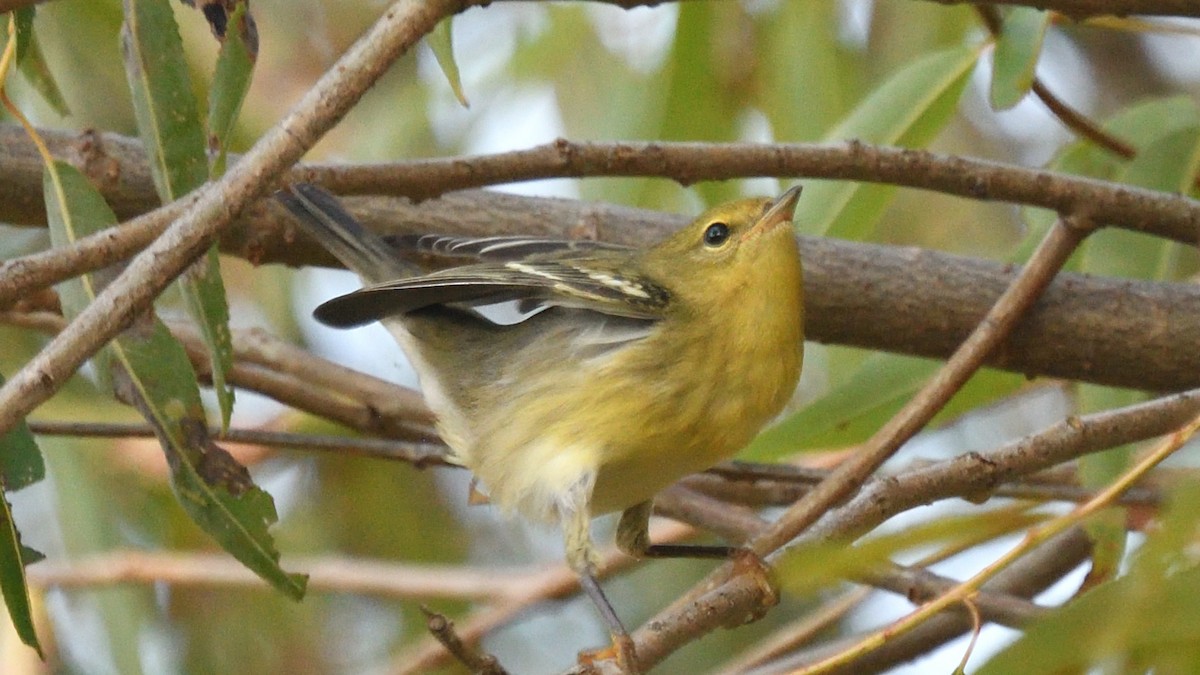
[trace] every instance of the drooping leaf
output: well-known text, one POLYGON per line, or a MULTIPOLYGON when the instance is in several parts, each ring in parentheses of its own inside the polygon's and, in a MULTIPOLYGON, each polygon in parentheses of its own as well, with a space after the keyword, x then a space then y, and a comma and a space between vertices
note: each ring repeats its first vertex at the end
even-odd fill
POLYGON ((16 56, 19 71, 34 90, 38 92, 57 114, 64 116, 70 115, 70 109, 47 63, 36 34, 33 29, 33 22, 35 15, 35 7, 29 6, 15 10, 15 24, 17 45, 16 56))
MULTIPOLYGON (((27 580, 25 574, 25 565, 40 559, 42 555, 21 544, 20 535, 13 520, 12 509, 3 490, 0 490, 0 551, 0 587, 10 618, 17 633, 23 643, 35 649, 40 657, 44 656, 36 631, 33 620, 27 580)), ((5 440, 0 440, 0 452, 6 451, 5 440)))
POLYGON ((228 428, 234 403, 234 390, 227 378, 233 359, 232 335, 229 326, 229 311, 223 282, 220 273, 219 254, 215 244, 205 254, 181 279, 181 289, 191 315, 198 323, 210 356, 212 382, 221 415, 221 426, 223 430, 228 428))
MULTIPOLYGON (((208 177, 204 135, 197 104, 191 88, 181 39, 168 0, 124 0, 125 21, 122 28, 122 44, 126 72, 132 95, 139 133, 148 154, 157 192, 164 203, 177 199, 203 184, 208 177)), ((213 384, 221 411, 222 428, 227 428, 233 405, 234 392, 227 379, 232 353, 227 301, 214 244, 210 254, 181 277, 181 290, 190 313, 199 326, 210 354, 213 384)))
POLYGON ((195 97, 192 90, 179 32, 167 0, 124 0, 125 21, 122 28, 121 41, 127 78, 132 95, 139 133, 148 155, 157 192, 164 202, 176 199, 202 184, 208 177, 203 130, 195 97))
MULTIPOLYGON (((978 60, 982 46, 972 46, 939 51, 919 59, 891 77, 867 97, 838 125, 826 136, 827 142, 854 139, 878 144, 920 147, 932 140, 951 118, 970 74, 978 60)), ((805 197, 797 207, 796 222, 804 233, 859 240, 873 228, 894 192, 894 188, 843 181, 814 180, 806 182, 805 197)))
POLYGON ((1029 7, 1014 7, 1004 17, 1002 29, 993 54, 993 69, 990 92, 990 98, 993 109, 1002 110, 1013 107, 1027 95, 1032 85, 1045 33, 1051 18, 1050 13, 1029 7))
MULTIPOLYGON (((211 172, 214 177, 224 174, 230 139, 242 105, 249 88, 257 54, 256 46, 247 39, 248 30, 240 29, 226 32, 221 44, 210 93, 208 121, 209 131, 209 150, 214 156, 211 172)), ((248 2, 240 1, 228 19, 236 28, 250 25, 248 2)))
MULTIPOLYGON (((305 577, 285 573, 278 565, 278 555, 267 529, 277 518, 271 497, 254 485, 245 469, 209 439, 196 377, 185 350, 156 317, 148 313, 114 340, 104 351, 106 358, 97 362, 97 370, 108 375, 116 394, 136 407, 155 429, 170 465, 173 486, 188 514, 234 556, 287 595, 296 599, 304 594, 305 577)), ((116 217, 83 175, 67 163, 57 162, 45 171, 44 186, 49 224, 55 243, 68 242, 116 224, 116 217)), ((84 275, 62 287, 64 312, 71 317, 93 299, 105 281, 103 273, 84 275)))
MULTIPOLYGON (((43 479, 45 471, 43 458, 26 424, 22 422, 0 437, 0 588, 11 620, 22 642, 33 648, 44 658, 33 620, 24 566, 43 558, 42 554, 23 545, 7 497, 8 492, 16 490, 43 479)), ((0 385, 5 381, 0 376, 0 385)))
POLYGON ((452 39, 452 28, 453 16, 442 20, 426 38, 436 60, 459 103, 465 108, 469 107, 469 102, 463 88, 457 63, 454 55, 452 39))
POLYGON ((130 330, 116 342, 117 357, 124 367, 120 374, 138 406, 154 427, 166 454, 176 495, 192 519, 240 561, 289 597, 298 600, 304 596, 307 575, 285 573, 279 565, 279 554, 267 529, 278 520, 272 497, 255 485, 246 468, 209 438, 197 389, 171 371, 191 368, 183 348, 160 320, 152 319, 130 330))

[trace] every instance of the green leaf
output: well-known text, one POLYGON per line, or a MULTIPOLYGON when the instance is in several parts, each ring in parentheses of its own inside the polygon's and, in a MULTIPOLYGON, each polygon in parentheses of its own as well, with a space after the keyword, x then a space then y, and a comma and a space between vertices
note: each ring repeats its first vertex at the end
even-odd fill
MULTIPOLYGON (((839 383, 822 396, 759 435, 739 457, 753 461, 775 461, 802 450, 819 450, 848 446, 864 441, 903 406, 908 400, 943 365, 939 361, 895 354, 874 353, 837 378, 839 383)), ((934 422, 943 422, 975 408, 1008 396, 1025 386, 1027 380, 1021 375, 986 369, 976 374, 936 416, 934 422)))
MULTIPOLYGON (((1142 102, 1124 109, 1105 122, 1101 127, 1108 133, 1123 140, 1139 150, 1139 158, 1143 149, 1177 131, 1200 125, 1200 112, 1195 101, 1187 96, 1175 96, 1142 102)), ((1107 180, 1121 180, 1128 168, 1129 162, 1083 138, 1065 147, 1047 167, 1055 171, 1107 180)), ((1026 260, 1038 242, 1057 217, 1055 212, 1044 209, 1025 207, 1022 214, 1030 229, 1022 246, 1014 252, 1012 260, 1026 260)), ((1080 271, 1077 257, 1067 268, 1073 271, 1080 271)), ((1166 188, 1174 191, 1186 191, 1186 185, 1175 188, 1166 188)), ((1134 170, 1135 177, 1142 170, 1134 170)))
POLYGON ((160 320, 152 319, 129 331, 115 342, 117 357, 124 367, 123 373, 143 413, 154 427, 166 454, 176 495, 190 517, 240 561, 289 597, 298 600, 304 596, 307 575, 285 573, 279 565, 279 556, 267 528, 278 520, 272 497, 254 484, 247 470, 208 436, 198 389, 186 378, 177 375, 180 370, 190 371, 190 363, 183 348, 160 320))
POLYGON ((426 38, 431 49, 456 98, 465 109, 470 106, 462 86, 459 70, 454 55, 452 41, 452 16, 442 20, 426 38))
POLYGON ((15 10, 13 15, 16 41, 15 56, 18 63, 28 56, 34 34, 32 30, 36 9, 33 5, 15 10))
MULTIPOLYGON (((7 493, 41 480, 45 472, 43 458, 26 424, 22 421, 0 438, 0 531, 0 586, 10 618, 22 642, 33 648, 44 658, 33 622, 25 566, 43 558, 42 554, 23 545, 13 517, 11 506, 7 499, 7 493)), ((0 385, 5 381, 0 376, 0 385)))
POLYGON ((843 445, 838 437, 855 430, 860 434, 869 433, 868 429, 853 429, 855 422, 884 405, 890 412, 911 395, 938 365, 928 360, 911 357, 894 357, 883 354, 874 354, 866 359, 853 375, 796 413, 761 433, 739 457, 754 461, 777 460, 804 447, 817 448, 843 445))
MULTIPOLYGON (((0 586, 8 612, 18 635, 23 643, 35 649, 40 657, 44 656, 33 621, 27 579, 25 575, 25 565, 40 559, 41 555, 22 545, 20 541, 20 535, 14 523, 11 507, 3 490, 0 490, 0 540, 0 586), (35 554, 31 559, 30 552, 35 554)), ((0 441, 0 452, 5 450, 4 443, 0 441)))
MULTIPOLYGON (((44 478, 45 472, 44 461, 31 432, 25 422, 21 421, 4 435, 0 436, 0 486, 6 491, 16 491, 40 481, 44 478)), ((4 383, 4 378, 0 376, 0 384, 4 383)))
MULTIPOLYGON (((982 51, 981 45, 939 51, 919 59, 890 78, 860 103, 855 110, 826 136, 827 141, 851 139, 880 144, 920 147, 930 142, 952 117, 963 89, 982 51)), ((804 233, 860 240, 872 229, 892 196, 894 188, 843 181, 816 180, 805 183, 805 198, 797 207, 796 221, 804 233)))
MULTIPOLYGON (((147 314, 139 323, 122 333, 105 351, 108 364, 96 367, 111 379, 117 395, 135 405, 156 430, 171 469, 173 487, 188 514, 237 559, 289 596, 298 599, 304 593, 305 577, 285 573, 278 565, 278 555, 267 529, 277 518, 270 496, 254 485, 245 469, 209 439, 197 381, 186 352, 157 318, 147 314)), ((53 241, 70 241, 117 224, 115 216, 80 171, 63 162, 55 162, 44 174, 46 205, 53 241)), ((103 283, 103 275, 85 275, 64 289, 63 311, 71 317, 92 300, 103 283)))
MULTIPOLYGON (((1173 110, 1178 116, 1172 124, 1157 114, 1148 114, 1149 121, 1161 123, 1157 136, 1144 127, 1129 129, 1128 135, 1141 142, 1137 157, 1116 168, 1114 177, 1124 183, 1167 192, 1185 192, 1193 185, 1200 161, 1200 124, 1180 126, 1179 119, 1198 120, 1194 104, 1184 109, 1168 102, 1157 110, 1173 110)), ((1082 248, 1079 265, 1082 272, 1099 275, 1169 281, 1184 279, 1197 268, 1195 249, 1140 233, 1106 229, 1089 238, 1082 248)), ((1093 557, 1093 576, 1113 575, 1122 558, 1126 541, 1125 521, 1122 509, 1115 509, 1089 523, 1088 532, 1095 542, 1093 557)), ((1098 488, 1108 484, 1127 469, 1133 453, 1133 447, 1126 445, 1080 459, 1082 483, 1088 487, 1098 488)), ((1144 393, 1080 384, 1077 397, 1081 411, 1090 412, 1134 404, 1145 399, 1144 393)))
MULTIPOLYGON (((186 61, 177 26, 167 0, 124 0, 125 21, 122 28, 122 41, 127 79, 131 89, 140 136, 150 157, 151 170, 160 199, 165 203, 179 198, 203 184, 208 176, 204 137, 197 104, 191 89, 186 61)), ((210 354, 213 384, 221 411, 222 429, 227 428, 233 405, 234 393, 227 380, 232 351, 228 321, 228 306, 214 245, 207 257, 181 277, 181 288, 188 310, 200 327, 210 354)))
POLYGON ((1127 576, 1098 587, 1029 627, 1020 639, 994 657, 977 672, 981 675, 1034 675, 1069 672, 1156 672, 1173 673, 1196 672, 1200 666, 1200 568, 1190 550, 1200 535, 1200 486, 1193 482, 1181 485, 1172 495, 1160 528, 1151 531, 1141 549, 1134 555, 1127 576))
POLYGON ((1002 29, 993 54, 993 68, 990 97, 993 108, 1001 110, 1013 107, 1027 95, 1032 85, 1045 33, 1050 21, 1050 13, 1029 7, 1014 7, 1005 16, 1002 29))
POLYGON ((756 18, 762 46, 758 66, 762 80, 758 103, 770 120, 777 139, 789 142, 818 140, 845 113, 850 101, 854 100, 859 69, 853 68, 852 56, 838 35, 840 7, 834 2, 790 2, 780 4, 773 13, 764 12, 756 18))
MULTIPOLYGON (((660 127, 653 137, 667 141, 731 141, 737 138, 737 123, 751 95, 751 83, 740 70, 745 62, 728 52, 738 43, 738 35, 745 18, 743 9, 736 3, 701 3, 680 3, 672 47, 664 66, 664 90, 654 94, 663 97, 660 127)), ((738 196, 737 184, 732 182, 703 182, 694 187, 706 203, 715 204, 738 196)), ((666 190, 669 186, 658 184, 648 190, 666 190)))
POLYGON ((241 29, 247 25, 248 3, 243 0, 237 3, 229 19, 225 38, 222 42, 214 74, 209 102, 209 149, 215 156, 210 174, 215 177, 224 174, 229 144, 239 112, 249 88, 257 54, 256 45, 248 44, 246 30, 241 29))
POLYGON ((159 197, 164 203, 177 199, 205 182, 208 176, 204 138, 197 103, 192 90, 182 43, 168 0, 124 0, 125 21, 122 28, 121 39, 127 79, 131 90, 139 133, 150 159, 151 171, 159 197))
POLYGON ((229 326, 229 313, 225 290, 220 273, 219 253, 215 245, 208 249, 204 258, 189 269, 180 286, 191 315, 198 323, 210 356, 212 382, 221 415, 221 430, 227 430, 230 422, 235 396, 233 388, 227 378, 233 362, 232 336, 229 326))
MULTIPOLYGON (((54 248, 65 247, 90 234, 116 224, 116 219, 108 205, 83 174, 66 162, 56 161, 44 170, 43 188, 51 243, 54 248)), ((97 295, 100 288, 113 278, 115 271, 108 269, 66 280, 55 286, 60 298, 64 315, 72 319, 85 309, 97 295)), ((110 386, 110 350, 102 349, 92 359, 95 371, 105 386, 110 386)))
POLYGON ((1029 527, 1045 520, 1044 516, 1026 510, 1007 508, 952 516, 915 525, 900 531, 871 536, 864 541, 849 546, 843 541, 826 542, 813 546, 795 547, 784 553, 774 566, 782 588, 791 595, 809 594, 824 587, 877 570, 898 553, 931 546, 956 548, 974 545, 1029 527))
MULTIPOLYGON (((1119 277, 1169 281, 1181 278, 1188 272, 1179 268, 1187 262, 1181 256, 1194 259, 1194 249, 1144 234, 1109 228, 1089 237, 1082 248, 1081 269, 1085 273, 1119 277)), ((1140 147, 1137 156, 1122 168, 1115 177, 1120 182, 1160 191, 1178 193, 1187 191, 1195 179, 1200 158, 1200 124, 1178 128, 1166 128, 1162 134, 1140 147)))
POLYGON ((71 114, 62 92, 49 68, 33 27, 35 8, 30 6, 15 10, 16 38, 17 42, 16 53, 18 68, 22 75, 56 113, 64 117, 71 114))

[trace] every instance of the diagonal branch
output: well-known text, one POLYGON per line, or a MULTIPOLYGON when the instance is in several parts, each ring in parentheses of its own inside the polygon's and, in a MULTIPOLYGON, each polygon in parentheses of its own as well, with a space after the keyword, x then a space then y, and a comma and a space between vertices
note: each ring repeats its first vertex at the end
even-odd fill
MULTIPOLYGON (((762 558, 776 552, 805 531, 827 511, 854 495, 873 472, 906 441, 916 434, 983 363, 985 356, 1004 340, 1021 317, 1043 291, 1091 228, 1089 223, 1062 219, 1047 235, 1029 263, 943 368, 895 415, 866 442, 858 453, 843 463, 748 544, 762 558)), ((639 658, 643 664, 655 664, 691 640, 731 620, 755 614, 765 592, 744 574, 736 574, 728 563, 653 619, 635 634, 639 658), (697 612, 705 618, 698 622, 697 612)))
POLYGON ((1017 323, 1055 276, 1083 238, 1091 231, 1090 225, 1063 218, 1049 233, 1022 272, 937 375, 922 388, 913 399, 867 441, 859 453, 847 461, 792 507, 751 545, 758 554, 766 555, 779 549, 812 524, 830 508, 850 496, 888 458, 927 424, 983 363, 987 355, 1005 340, 1017 323))
POLYGON ((443 18, 469 6, 468 0, 400 0, 329 70, 282 121, 266 133, 222 179, 199 189, 194 206, 143 252, 82 313, 0 389, 0 432, 7 431, 56 391, 84 361, 127 326, 179 274, 202 253, 250 202, 264 194, 274 178, 295 162, 354 105, 358 98, 385 72, 386 68, 443 18))

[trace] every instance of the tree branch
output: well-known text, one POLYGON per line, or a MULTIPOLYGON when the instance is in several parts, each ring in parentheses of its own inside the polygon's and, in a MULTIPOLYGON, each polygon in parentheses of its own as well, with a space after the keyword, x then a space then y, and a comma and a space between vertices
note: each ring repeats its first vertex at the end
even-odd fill
POLYGON ((93 353, 127 326, 169 283, 208 248, 246 205, 263 194, 277 175, 296 162, 316 140, 346 114, 361 95, 385 72, 386 68, 442 18, 468 7, 468 0, 398 0, 314 86, 282 121, 263 135, 247 155, 241 158, 222 179, 199 188, 194 206, 139 256, 60 334, 0 388, 0 433, 8 430, 57 390, 93 353))
POLYGON ((989 353, 999 345, 1054 278, 1070 255, 1091 229, 1089 223, 1080 224, 1068 218, 1060 220, 1052 229, 1032 257, 1029 265, 1018 275, 972 332, 935 376, 898 412, 866 442, 861 449, 781 516, 766 533, 756 538, 752 545, 757 554, 764 556, 777 550, 805 530, 830 508, 853 494, 882 463, 927 424, 982 364, 989 353))
MULTIPOLYGON (((1200 17, 1200 4, 1189 0, 1004 0, 993 4, 1025 6, 1055 11, 1077 20, 1093 16, 1112 15, 1118 16, 1137 15, 1146 15, 1192 17, 1200 17)), ((931 0, 939 4, 948 5, 981 4, 986 0, 931 0)))
MULTIPOLYGON (((1011 267, 925 250, 806 238, 802 240, 807 292, 807 334, 812 340, 943 359, 964 339, 1015 275, 1011 267)), ((1017 372, 1150 390, 1178 390, 1200 386, 1200 352, 1190 347, 1200 342, 1200 289, 1193 285, 1102 279, 1062 273, 988 364, 1017 372)), ((372 197, 346 197, 349 210, 375 230, 394 233, 437 232, 466 235, 525 234, 564 238, 594 238, 632 245, 648 245, 685 223, 685 217, 631 208, 558 199, 540 199, 469 190, 414 205, 403 200, 372 197)), ((78 273, 117 262, 134 251, 183 208, 173 204, 78 245, 0 263, 0 306, 78 273)), ((143 165, 140 145, 115 135, 80 140, 53 134, 59 152, 96 174, 128 178, 103 188, 115 207, 127 211, 150 207, 153 188, 143 165), (102 170, 112 159, 117 170, 102 170)), ((223 249, 257 263, 332 264, 326 252, 296 234, 283 212, 260 205, 223 239, 223 249)), ((1140 204, 1161 217, 1173 212, 1180 226, 1200 216, 1200 205, 1179 196, 1150 193, 1150 202, 1140 204)), ((29 171, 30 185, 10 193, 11 184, 0 179, 0 211, 20 203, 22 190, 40 191, 40 173, 29 171)), ((1123 201, 1124 186, 1109 186, 1096 199, 1123 201)), ((1021 184, 1036 185, 1038 173, 1022 170, 1021 184)), ((10 137, 9 145, 23 143, 10 137)))
MULTIPOLYGON (((967 198, 1035 206, 1091 218, 1101 225, 1113 225, 1194 245, 1200 237, 1200 203, 1186 197, 1122 184, 989 161, 909 149, 872 145, 853 141, 829 144, 680 143, 610 142, 579 143, 562 139, 532 148, 490 155, 440 158, 371 165, 319 164, 299 165, 287 173, 287 182, 315 182, 336 193, 404 196, 419 202, 456 190, 550 178, 635 176, 665 178, 685 185, 703 181, 751 177, 810 178, 860 181, 929 190, 967 198)), ((70 158, 99 185, 120 217, 130 217, 154 209, 158 204, 139 142, 113 134, 86 134, 80 138, 61 132, 46 132, 53 153, 70 158)), ((0 219, 16 223, 45 224, 40 170, 34 150, 18 127, 0 124, 0 147, 10 159, 0 162, 0 219)))

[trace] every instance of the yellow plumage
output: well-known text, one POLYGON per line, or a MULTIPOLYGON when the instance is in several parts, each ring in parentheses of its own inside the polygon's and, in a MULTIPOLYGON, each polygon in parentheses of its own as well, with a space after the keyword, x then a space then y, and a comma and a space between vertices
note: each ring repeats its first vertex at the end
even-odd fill
POLYGON ((374 285, 319 306, 317 318, 342 327, 383 319, 412 360, 443 436, 459 461, 475 473, 496 505, 536 519, 561 521, 569 559, 618 636, 624 632, 593 579, 594 555, 587 524, 593 515, 625 509, 617 541, 627 548, 645 548, 649 503, 655 493, 685 475, 707 468, 739 451, 790 399, 801 370, 803 304, 801 266, 790 223, 799 188, 776 200, 746 199, 713 208, 657 246, 639 251, 609 245, 497 238, 481 240, 430 238, 410 242, 423 249, 471 258, 472 264, 425 274, 398 258, 389 246, 357 225, 331 197, 311 186, 296 186, 280 197, 313 236, 374 285), (509 325, 491 321, 481 307, 514 302, 530 316, 509 325))

